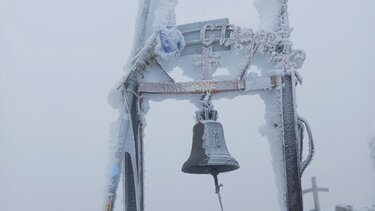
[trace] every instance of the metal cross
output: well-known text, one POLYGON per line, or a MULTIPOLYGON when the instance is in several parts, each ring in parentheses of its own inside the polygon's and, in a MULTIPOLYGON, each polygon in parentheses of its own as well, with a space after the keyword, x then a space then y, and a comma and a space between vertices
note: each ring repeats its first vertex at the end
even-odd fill
POLYGON ((329 192, 329 188, 318 188, 316 180, 316 177, 312 177, 312 188, 311 188, 304 190, 303 189, 303 194, 307 193, 312 192, 313 194, 314 205, 315 209, 310 211, 320 211, 319 197, 318 194, 319 190, 321 192, 329 192))

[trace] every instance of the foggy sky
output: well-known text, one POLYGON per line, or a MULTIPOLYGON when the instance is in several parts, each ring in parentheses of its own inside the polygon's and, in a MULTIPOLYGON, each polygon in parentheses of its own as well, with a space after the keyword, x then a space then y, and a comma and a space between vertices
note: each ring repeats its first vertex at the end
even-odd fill
MULTIPOLYGON (((63 211, 101 210, 103 201, 105 172, 108 156, 109 124, 117 118, 117 112, 107 104, 107 93, 123 74, 123 67, 130 52, 137 6, 136 1, 72 0, 0 0, 0 211, 46 210, 63 211)), ((374 12, 375 2, 371 0, 353 1, 332 0, 304 1, 289 0, 290 25, 294 27, 292 38, 295 48, 303 49, 308 55, 301 72, 305 83, 297 88, 298 113, 310 121, 315 141, 316 153, 313 161, 304 174, 302 179, 304 188, 310 188, 310 176, 318 176, 318 185, 330 188, 330 193, 322 193, 320 199, 322 207, 333 208, 335 204, 345 203, 360 207, 375 204, 375 171, 371 163, 367 140, 371 135, 371 117, 375 112, 374 58, 375 40, 374 12)), ((173 210, 219 210, 210 176, 185 175, 179 170, 190 153, 193 117, 196 108, 186 101, 151 102, 152 109, 146 114, 147 124, 145 129, 146 211, 173 210)), ((278 205, 267 139, 259 135, 258 128, 263 124, 264 104, 256 95, 214 102, 224 129, 228 147, 233 156, 240 161, 241 171, 221 175, 224 206, 229 210, 275 210, 278 205)), ((232 24, 257 28, 258 17, 251 1, 239 0, 235 2, 221 0, 211 1, 181 0, 176 10, 178 24, 217 18, 229 17, 232 24)), ((311 195, 305 195, 304 202, 306 211, 313 208, 311 195)), ((121 210, 122 204, 118 202, 116 210, 121 210)))

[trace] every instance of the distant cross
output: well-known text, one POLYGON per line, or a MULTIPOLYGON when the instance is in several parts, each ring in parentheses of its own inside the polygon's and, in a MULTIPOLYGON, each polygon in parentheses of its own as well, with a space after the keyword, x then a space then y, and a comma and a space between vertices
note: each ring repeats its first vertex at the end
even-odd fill
POLYGON ((315 209, 310 211, 320 211, 319 197, 318 194, 319 190, 321 192, 329 192, 329 188, 318 188, 316 180, 316 177, 312 177, 312 188, 311 188, 304 190, 303 189, 303 194, 311 192, 313 193, 313 197, 315 209))

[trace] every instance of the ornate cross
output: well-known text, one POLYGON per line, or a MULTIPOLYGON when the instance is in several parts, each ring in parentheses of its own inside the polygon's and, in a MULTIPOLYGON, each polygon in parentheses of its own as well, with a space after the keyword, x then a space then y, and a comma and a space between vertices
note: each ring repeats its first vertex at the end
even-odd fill
POLYGON ((201 55, 197 56, 194 57, 194 65, 195 65, 199 66, 202 70, 202 80, 212 80, 212 76, 214 71, 214 66, 219 64, 220 62, 220 56, 216 55, 213 51, 211 46, 207 47, 202 47, 202 51, 201 55))

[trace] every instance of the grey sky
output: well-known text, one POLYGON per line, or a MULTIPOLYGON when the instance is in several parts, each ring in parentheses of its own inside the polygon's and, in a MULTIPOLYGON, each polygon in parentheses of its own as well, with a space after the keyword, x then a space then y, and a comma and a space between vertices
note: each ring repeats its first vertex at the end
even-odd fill
MULTIPOLYGON (((63 211, 101 210, 108 151, 108 130, 110 122, 118 115, 106 102, 107 93, 123 74, 122 69, 129 54, 137 7, 136 1, 72 0, 0 0, 0 211, 46 210, 63 211)), ((375 2, 371 0, 351 1, 334 0, 302 1, 289 0, 290 23, 294 28, 292 35, 294 47, 303 49, 307 54, 307 59, 301 71, 305 81, 298 89, 297 97, 299 114, 310 121, 316 144, 315 158, 304 174, 303 181, 304 188, 310 186, 310 176, 317 176, 319 185, 330 188, 330 193, 321 194, 322 207, 332 208, 336 203, 347 203, 359 206, 375 204, 375 171, 372 167, 366 140, 370 135, 371 113, 375 113, 374 86, 372 81, 375 77, 374 66, 375 33, 374 18, 375 2)), ((152 103, 152 108, 147 115, 146 138, 146 202, 146 211, 160 210, 165 206, 165 210, 188 207, 187 197, 206 199, 198 205, 190 205, 196 210, 218 210, 211 179, 207 176, 193 176, 180 173, 180 168, 190 151, 194 106, 184 101, 152 103), (176 147, 176 155, 166 158, 163 153, 176 147), (161 164, 171 167, 161 172, 161 164), (172 195, 171 203, 165 204, 172 195)), ((257 210, 272 210, 277 205, 267 140, 258 133, 258 128, 263 122, 263 103, 255 96, 215 102, 231 153, 241 162, 241 172, 222 175, 224 204, 230 210, 249 210, 252 205, 257 210), (240 140, 242 144, 237 144, 230 140, 240 140)), ((256 28, 258 17, 250 1, 214 1, 180 0, 177 10, 178 24, 215 18, 229 17, 232 23, 256 28)), ((304 196, 306 210, 312 208, 311 196, 304 196)))

